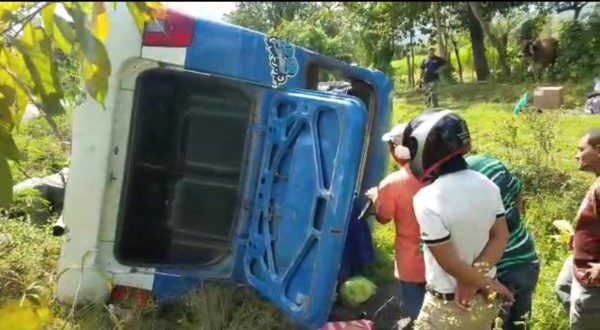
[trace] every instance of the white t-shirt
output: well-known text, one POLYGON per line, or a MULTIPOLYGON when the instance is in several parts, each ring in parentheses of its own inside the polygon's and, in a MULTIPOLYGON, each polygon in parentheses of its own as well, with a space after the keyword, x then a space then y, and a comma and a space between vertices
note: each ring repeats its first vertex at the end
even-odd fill
MULTIPOLYGON (((454 293, 457 283, 455 279, 444 271, 432 255, 428 247, 452 242, 459 258, 470 266, 480 254, 489 240, 489 233, 496 220, 504 216, 504 209, 499 188, 490 180, 480 173, 468 169, 441 176, 432 183, 419 191, 414 198, 413 202, 416 217, 420 227, 421 239, 424 244, 424 258, 427 284, 433 289, 441 293, 454 293)), ((495 266, 488 275, 495 276, 496 271, 495 266)))

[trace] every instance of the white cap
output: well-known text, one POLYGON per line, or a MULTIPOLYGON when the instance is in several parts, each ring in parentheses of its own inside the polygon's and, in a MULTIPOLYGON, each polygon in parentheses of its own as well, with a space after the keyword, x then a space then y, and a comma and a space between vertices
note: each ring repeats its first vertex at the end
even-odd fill
POLYGON ((382 137, 382 141, 386 142, 390 142, 390 141, 397 145, 402 145, 403 136, 405 128, 407 127, 407 123, 400 123, 393 127, 389 132, 385 133, 382 137))

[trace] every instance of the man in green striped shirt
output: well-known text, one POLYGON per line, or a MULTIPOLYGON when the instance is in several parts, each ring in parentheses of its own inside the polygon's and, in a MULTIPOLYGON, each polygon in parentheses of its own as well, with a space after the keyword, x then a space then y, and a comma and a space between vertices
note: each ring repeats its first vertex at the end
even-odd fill
POLYGON ((519 322, 525 321, 530 316, 532 304, 532 297, 539 278, 540 266, 534 243, 532 238, 527 231, 524 224, 521 220, 521 215, 523 206, 522 199, 522 182, 507 169, 499 160, 483 155, 475 155, 467 158, 466 160, 470 169, 481 173, 493 181, 500 189, 506 213, 505 217, 510 234, 505 251, 501 259, 497 264, 497 277, 506 287, 514 293, 515 301, 511 307, 506 308, 502 315, 505 330, 520 329, 526 329, 525 325, 519 322))

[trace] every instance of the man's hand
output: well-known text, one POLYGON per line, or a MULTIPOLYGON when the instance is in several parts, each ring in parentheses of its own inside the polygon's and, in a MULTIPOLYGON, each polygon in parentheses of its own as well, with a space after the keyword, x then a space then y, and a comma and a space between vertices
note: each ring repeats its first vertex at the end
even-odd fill
POLYGON ((514 296, 512 292, 504 285, 496 279, 495 279, 490 287, 486 290, 484 290, 484 294, 488 300, 494 300, 498 296, 503 299, 502 306, 511 306, 514 301, 514 296))
POLYGON ((376 187, 372 187, 365 193, 366 197, 372 201, 374 204, 377 200, 378 196, 378 188, 376 187))
POLYGON ((598 285, 600 284, 600 263, 588 263, 589 269, 588 267, 585 271, 585 275, 587 280, 589 284, 598 285))
POLYGON ((467 311, 470 307, 470 303, 473 298, 478 292, 478 288, 475 286, 471 286, 463 285, 459 283, 455 291, 455 297, 454 301, 456 305, 460 308, 467 311))

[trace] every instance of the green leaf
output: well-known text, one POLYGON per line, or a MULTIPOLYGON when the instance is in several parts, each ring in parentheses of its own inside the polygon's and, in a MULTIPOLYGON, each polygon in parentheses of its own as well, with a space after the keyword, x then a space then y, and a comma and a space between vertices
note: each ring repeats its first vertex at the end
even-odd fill
POLYGON ((1 7, 0 8, 0 22, 5 23, 9 23, 9 24, 15 21, 17 19, 16 18, 11 10, 1 7))
POLYGON ((98 3, 96 2, 74 2, 75 6, 86 16, 92 15, 92 14, 94 10, 94 6, 98 3))
POLYGON ((54 33, 52 37, 57 47, 61 49, 65 54, 70 54, 72 47, 72 43, 74 43, 76 38, 74 29, 70 25, 67 21, 54 13, 53 18, 54 24, 58 27, 59 33, 54 33))
POLYGON ((108 80, 111 73, 111 65, 109 57, 104 44, 87 29, 75 31, 77 32, 80 49, 79 55, 80 59, 82 72, 86 89, 93 99, 104 106, 104 102, 108 88, 108 80))
POLYGON ((52 59, 53 53, 49 38, 39 29, 26 25, 22 39, 14 40, 14 45, 23 56, 24 61, 33 81, 35 93, 42 100, 42 111, 49 116, 52 116, 64 113, 64 109, 60 101, 64 97, 60 80, 60 76, 57 63, 52 59))
POLYGON ((12 202, 13 195, 12 190, 12 184, 13 180, 9 165, 7 159, 4 157, 0 157, 0 207, 6 208, 10 206, 12 202))
MULTIPOLYGON (((0 86, 0 123, 7 126, 9 131, 11 131, 14 124, 14 120, 13 115, 11 109, 12 108, 16 98, 16 93, 13 87, 9 86, 11 81, 10 77, 8 82, 0 86)), ((5 75, 2 75, 1 78, 5 78, 5 75)))
POLYGON ((3 128, 0 132, 0 154, 4 156, 8 159, 18 162, 19 160, 19 152, 15 142, 11 134, 7 133, 3 128))
POLYGON ((54 22, 53 20, 54 12, 56 8, 56 3, 49 3, 42 11, 42 21, 46 32, 48 36, 53 37, 54 31, 54 22))

